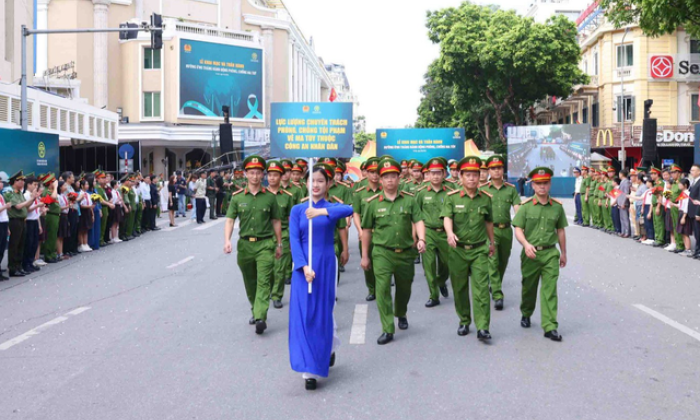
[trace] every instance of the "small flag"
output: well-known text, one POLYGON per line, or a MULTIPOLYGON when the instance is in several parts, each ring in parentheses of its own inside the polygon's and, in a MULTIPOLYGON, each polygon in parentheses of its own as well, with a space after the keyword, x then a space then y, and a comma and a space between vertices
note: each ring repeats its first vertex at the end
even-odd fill
POLYGON ((329 99, 330 102, 334 102, 338 97, 338 96, 334 88, 332 88, 329 99))
POLYGON ((552 103, 555 104, 556 104, 556 100, 557 100, 556 96, 552 96, 552 103))

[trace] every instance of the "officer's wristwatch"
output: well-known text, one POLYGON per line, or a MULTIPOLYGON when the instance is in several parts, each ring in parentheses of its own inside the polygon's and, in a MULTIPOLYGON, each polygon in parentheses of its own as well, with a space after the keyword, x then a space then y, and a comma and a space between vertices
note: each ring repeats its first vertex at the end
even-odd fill
POLYGON ((277 248, 282 248, 283 246, 283 244, 282 243, 278 243, 277 246, 277 248))

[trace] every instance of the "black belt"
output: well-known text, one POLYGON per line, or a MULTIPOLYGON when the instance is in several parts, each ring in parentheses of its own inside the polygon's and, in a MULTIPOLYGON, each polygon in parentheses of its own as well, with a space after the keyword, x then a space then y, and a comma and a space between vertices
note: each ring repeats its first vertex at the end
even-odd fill
POLYGON ((487 243, 485 242, 487 241, 481 241, 481 242, 470 244, 463 243, 457 242, 457 246, 466 250, 471 250, 479 247, 487 243))
POLYGON ((407 248, 393 248, 382 245, 376 245, 375 243, 375 246, 380 246, 378 247, 384 248, 393 252, 398 253, 402 253, 407 251, 411 249, 411 247, 407 248))
POLYGON ((251 242, 263 241, 264 240, 272 238, 272 236, 264 237, 255 237, 250 236, 246 237, 241 237, 240 239, 251 242))
POLYGON ((428 228, 430 229, 437 232, 444 232, 444 228, 428 228))
POLYGON ((555 248, 556 245, 550 245, 546 246, 536 246, 534 247, 536 251, 541 251, 550 249, 555 248))
POLYGON ((512 227, 510 223, 494 223, 494 227, 501 229, 504 229, 512 227))

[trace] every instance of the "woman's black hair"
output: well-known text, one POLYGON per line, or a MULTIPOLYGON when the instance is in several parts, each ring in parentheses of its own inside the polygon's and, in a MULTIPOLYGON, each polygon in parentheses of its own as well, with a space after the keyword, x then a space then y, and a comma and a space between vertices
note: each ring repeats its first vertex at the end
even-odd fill
POLYGON ((689 189, 690 187, 690 183, 688 179, 686 178, 684 178, 679 181, 679 182, 684 185, 686 189, 689 189))
POLYGON ((329 182, 331 180, 328 175, 326 171, 323 167, 319 166, 313 168, 312 174, 315 173, 321 173, 326 181, 327 182, 329 182))
POLYGON ((57 189, 56 191, 60 193, 61 187, 66 183, 63 181, 59 181, 57 185, 57 189))
POLYGON ((115 179, 114 179, 110 182, 110 186, 113 188, 115 188, 117 184, 117 180, 115 179))

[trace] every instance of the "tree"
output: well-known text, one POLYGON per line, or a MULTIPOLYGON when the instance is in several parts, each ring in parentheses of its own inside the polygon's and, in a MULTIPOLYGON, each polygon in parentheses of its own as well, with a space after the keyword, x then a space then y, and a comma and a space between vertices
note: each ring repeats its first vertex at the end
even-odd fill
POLYGON ((672 33, 680 27, 684 28, 692 38, 700 38, 700 2, 696 0, 602 0, 599 6, 606 10, 606 15, 617 28, 632 23, 638 23, 644 33, 650 36, 658 36, 672 33))
POLYGON ((504 117, 510 115, 517 125, 522 123, 520 115, 529 105, 550 95, 564 97, 570 94, 574 85, 585 83, 588 79, 578 67, 580 56, 575 25, 563 16, 556 16, 544 24, 535 23, 532 19, 518 16, 515 12, 498 10, 488 6, 478 6, 464 1, 459 8, 450 8, 428 13, 427 25, 430 39, 440 45, 440 58, 435 62, 436 72, 445 83, 452 85, 454 105, 457 110, 467 112, 473 117, 473 109, 486 103, 496 120, 499 138, 505 142, 504 117))
POLYGON ((375 141, 376 136, 375 133, 367 133, 363 131, 355 134, 354 146, 357 153, 361 153, 368 141, 375 141))

